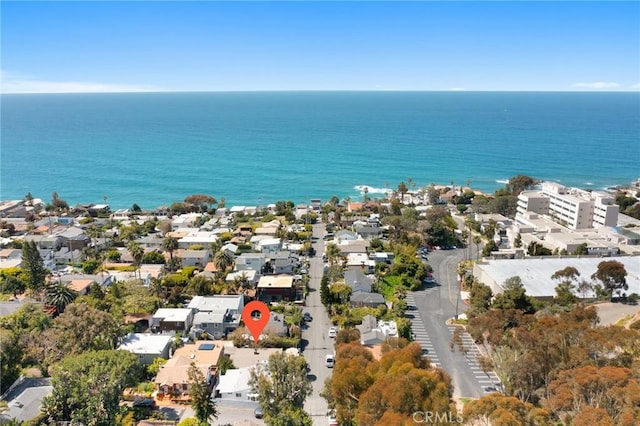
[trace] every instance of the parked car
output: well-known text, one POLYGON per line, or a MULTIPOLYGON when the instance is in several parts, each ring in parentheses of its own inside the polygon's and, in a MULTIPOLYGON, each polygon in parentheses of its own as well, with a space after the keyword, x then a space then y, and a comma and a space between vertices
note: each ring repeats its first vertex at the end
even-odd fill
POLYGON ((303 320, 306 322, 311 322, 313 318, 309 312, 304 312, 303 316, 303 320))
POLYGON ((335 363, 335 359, 333 355, 334 354, 327 354, 325 357, 325 365, 329 368, 333 368, 335 363))
POLYGON ((337 334, 337 328, 335 327, 330 327, 330 328, 328 332, 328 336, 331 338, 335 338, 337 334))
POLYGON ((263 412, 261 406, 259 406, 254 409, 254 417, 258 419, 262 419, 263 417, 263 412))
POLYGON ((155 400, 151 398, 147 398, 143 399, 137 400, 133 402, 132 407, 147 408, 155 408, 156 406, 155 400))

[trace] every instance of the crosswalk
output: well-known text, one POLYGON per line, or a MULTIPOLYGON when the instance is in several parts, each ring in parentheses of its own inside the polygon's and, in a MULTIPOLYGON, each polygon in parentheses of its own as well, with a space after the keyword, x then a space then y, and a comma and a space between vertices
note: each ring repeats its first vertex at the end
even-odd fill
MULTIPOLYGON (((500 381, 496 374, 492 371, 484 372, 481 366, 478 359, 481 355, 481 352, 471 336, 462 327, 460 333, 460 338, 467 362, 477 381, 485 393, 495 392, 499 386, 500 381)), ((446 325, 452 337, 459 326, 451 325, 446 325)), ((456 350, 461 350, 457 346, 456 350)))
MULTIPOLYGON (((481 353, 478 347, 471 336, 461 328, 460 337, 462 344, 462 348, 465 353, 465 358, 468 365, 480 387, 484 393, 490 393, 500 390, 500 380, 493 371, 485 372, 480 365, 478 358, 481 353)), ((406 315, 411 323, 414 341, 418 342, 422 346, 424 355, 431 363, 435 368, 441 368, 441 363, 438 357, 438 354, 423 323, 421 316, 418 314, 414 296, 412 293, 407 293, 406 299, 407 305, 407 310, 406 315)), ((447 328, 452 338, 458 325, 447 325, 447 328)), ((461 350, 457 346, 456 351, 461 350)), ((450 350, 447 346, 446 351, 450 350)))
POLYGON ((412 330, 414 335, 413 340, 421 344, 424 356, 429 359, 431 365, 437 368, 441 366, 439 359, 434 346, 429 336, 419 315, 417 315, 415 300, 413 294, 408 293, 406 297, 407 306, 412 309, 406 313, 411 322, 412 330))

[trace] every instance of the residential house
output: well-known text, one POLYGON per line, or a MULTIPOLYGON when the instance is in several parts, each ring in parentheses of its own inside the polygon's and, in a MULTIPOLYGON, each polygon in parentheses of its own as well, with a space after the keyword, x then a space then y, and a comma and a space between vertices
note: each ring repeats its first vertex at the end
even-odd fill
POLYGON ((352 288, 353 293, 360 292, 371 292, 372 290, 373 281, 368 277, 364 274, 360 268, 351 268, 344 271, 345 284, 352 288))
POLYGON ((249 383, 251 375, 250 373, 254 366, 236 369, 228 369, 225 374, 219 376, 219 380, 214 390, 215 397, 223 400, 244 401, 257 401, 258 393, 252 392, 249 383))
POLYGON ((358 240, 358 236, 357 233, 349 230, 340 230, 334 233, 334 241, 335 239, 338 243, 344 241, 354 241, 358 240))
POLYGON ((338 242, 337 247, 339 248, 341 257, 345 257, 352 253, 368 253, 369 241, 365 240, 357 239, 359 240, 342 240, 338 242))
POLYGON ((284 315, 276 313, 272 313, 269 318, 269 320, 265 326, 263 330, 263 334, 273 334, 277 336, 283 337, 288 335, 288 327, 284 320, 284 315))
POLYGON ((88 294, 91 286, 95 281, 91 279, 74 279, 68 282, 68 287, 78 293, 78 295, 84 295, 88 294))
POLYGON ((241 281, 246 280, 251 286, 255 286, 257 284, 259 275, 258 275, 257 271, 253 270, 244 270, 240 271, 237 271, 227 274, 226 279, 226 283, 233 283, 237 279, 241 281))
POLYGON ((218 295, 214 296, 195 296, 188 305, 188 308, 192 309, 196 312, 194 316, 193 326, 196 328, 206 332, 215 338, 220 339, 228 333, 233 331, 239 326, 244 305, 244 296, 240 295, 218 295))
POLYGON ((257 249, 262 253, 269 255, 273 254, 282 249, 282 243, 280 238, 269 238, 265 239, 261 239, 257 244, 257 249))
POLYGON ((59 235, 28 235, 23 237, 23 240, 25 243, 30 242, 35 242, 37 247, 42 250, 58 250, 62 246, 63 240, 59 235))
POLYGON ((294 270, 298 265, 298 259, 292 256, 290 251, 286 250, 281 250, 274 253, 269 256, 273 269, 273 274, 292 274, 294 270))
POLYGON ((183 267, 188 266, 203 267, 209 262, 210 258, 210 254, 209 250, 181 250, 177 253, 179 258, 180 256, 183 267))
POLYGON ((206 341, 198 340, 191 344, 186 345, 177 349, 173 355, 160 369, 154 381, 157 387, 158 395, 159 399, 169 398, 173 400, 184 401, 190 401, 189 393, 191 386, 191 382, 188 372, 193 363, 202 373, 207 384, 213 387, 217 386, 218 376, 218 364, 221 358, 224 354, 224 342, 220 341, 206 341))
POLYGON ((350 307, 370 307, 375 308, 382 305, 385 305, 385 301, 383 296, 379 293, 361 292, 356 292, 351 294, 350 299, 350 307))
POLYGON ((22 250, 16 249, 6 248, 8 249, 0 249, 0 269, 10 268, 15 267, 20 267, 22 260, 22 250))
POLYGON ((386 341, 388 337, 397 337, 397 325, 395 321, 384 321, 378 322, 372 315, 366 315, 363 319, 362 324, 355 326, 360 332, 360 339, 362 344, 366 346, 376 345, 386 341))
POLYGON ((91 240, 85 233, 83 229, 76 227, 72 226, 58 232, 58 236, 60 237, 61 241, 61 245, 72 251, 75 250, 81 250, 86 247, 90 244, 91 240))
POLYGON ((220 250, 226 251, 227 253, 233 257, 235 257, 238 251, 238 245, 231 243, 227 243, 220 248, 220 250))
POLYGON ((351 268, 355 268, 359 267, 368 274, 374 273, 375 267, 375 261, 370 259, 366 253, 351 253, 347 255, 346 262, 346 267, 351 268))
POLYGON ((169 332, 179 332, 185 335, 189 332, 193 323, 194 311, 190 308, 161 308, 156 311, 151 320, 151 330, 154 332, 160 332, 164 333, 169 332))
POLYGON ((214 231, 210 231, 190 230, 184 235, 178 239, 178 244, 179 248, 184 249, 188 249, 193 246, 199 245, 206 249, 208 249, 214 243, 218 241, 218 233, 214 231))
POLYGON ((289 275, 270 275, 268 276, 261 276, 258 283, 257 288, 258 292, 257 293, 258 300, 265 302, 277 302, 283 300, 292 301, 295 295, 293 284, 293 276, 289 275))
POLYGON ((265 254, 261 253, 243 253, 235 259, 235 271, 253 270, 260 274, 263 272, 266 262, 266 258, 265 254))
POLYGON ((161 335, 145 333, 130 333, 124 337, 118 349, 130 352, 137 356, 141 364, 146 365, 152 364, 156 358, 169 359, 172 339, 171 335, 161 335))
POLYGON ((11 385, 10 389, 3 397, 3 401, 6 402, 6 409, 0 415, 0 424, 11 423, 12 420, 19 424, 32 420, 40 414, 43 399, 52 393, 53 389, 51 378, 29 378, 21 377, 11 385))
POLYGON ((171 225, 173 231, 177 230, 181 228, 190 228, 195 227, 196 221, 203 215, 199 213, 189 213, 187 214, 183 214, 173 218, 171 225))

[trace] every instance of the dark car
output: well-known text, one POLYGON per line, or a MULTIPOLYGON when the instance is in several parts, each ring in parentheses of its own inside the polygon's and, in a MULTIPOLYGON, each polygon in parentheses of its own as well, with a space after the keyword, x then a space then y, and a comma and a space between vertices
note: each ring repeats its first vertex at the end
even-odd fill
POLYGON ((146 399, 142 399, 134 401, 132 405, 133 407, 146 408, 155 408, 156 406, 155 400, 150 398, 144 398, 146 399))
POLYGON ((305 312, 303 315, 303 320, 306 322, 311 322, 313 319, 310 313, 309 312, 305 312))

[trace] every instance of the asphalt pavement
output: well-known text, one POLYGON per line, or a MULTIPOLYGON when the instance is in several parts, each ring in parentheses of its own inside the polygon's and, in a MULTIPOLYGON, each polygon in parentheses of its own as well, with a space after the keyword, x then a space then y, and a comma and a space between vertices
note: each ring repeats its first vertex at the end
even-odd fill
POLYGON ((461 301, 456 270, 458 263, 466 257, 475 255, 472 249, 439 250, 428 253, 428 261, 434 270, 434 276, 436 283, 424 286, 421 290, 407 293, 407 303, 411 309, 406 312, 412 323, 415 340, 421 344, 426 351, 426 355, 436 367, 441 368, 451 376, 454 389, 454 396, 463 397, 478 398, 491 391, 498 385, 499 381, 493 372, 486 373, 478 366, 477 358, 479 351, 471 338, 466 332, 462 332, 463 351, 456 345, 452 351, 450 347, 456 326, 446 324, 448 320, 466 311, 466 305, 461 301))
POLYGON ((324 267, 322 257, 324 250, 323 237, 325 233, 325 226, 320 223, 313 226, 313 246, 316 252, 315 256, 310 258, 310 266, 309 271, 310 281, 309 285, 310 289, 303 312, 309 312, 314 320, 307 323, 302 333, 303 345, 302 353, 310 366, 309 377, 312 381, 313 392, 305 401, 304 409, 312 418, 315 425, 327 426, 328 422, 327 414, 328 410, 327 402, 321 395, 326 379, 331 376, 332 369, 325 366, 325 355, 334 352, 334 339, 328 337, 328 330, 331 325, 328 314, 320 299, 320 285, 324 267))

